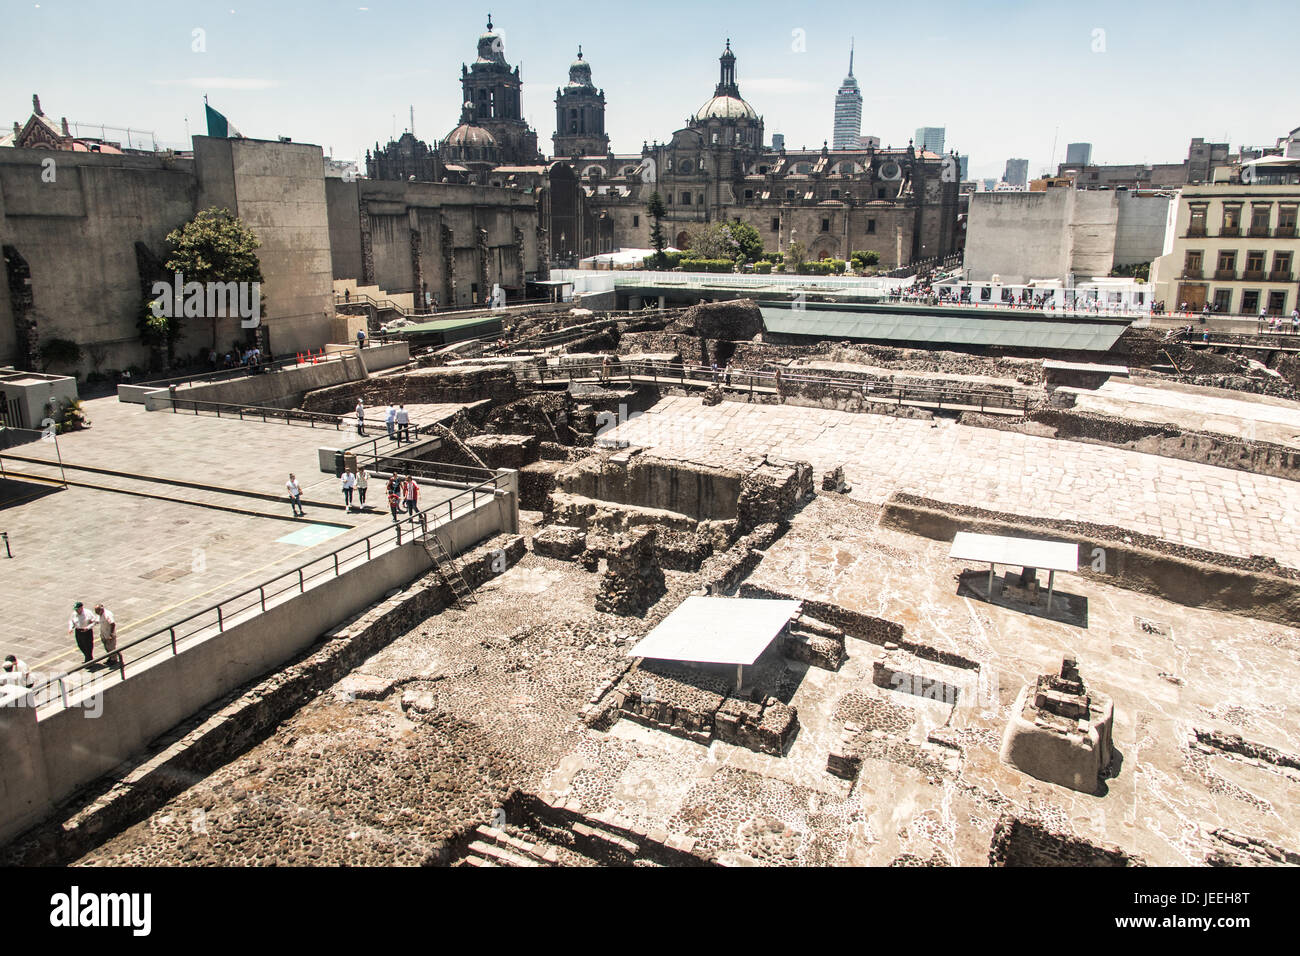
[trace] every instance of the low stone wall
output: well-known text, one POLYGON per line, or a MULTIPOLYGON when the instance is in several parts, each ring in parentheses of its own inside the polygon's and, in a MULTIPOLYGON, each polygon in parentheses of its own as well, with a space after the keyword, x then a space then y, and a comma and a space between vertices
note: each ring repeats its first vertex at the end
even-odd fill
POLYGON ((1185 546, 1118 527, 1002 513, 895 492, 883 508, 881 522, 884 526, 942 541, 951 541, 959 530, 1040 539, 1070 538, 1078 542, 1080 575, 1191 606, 1232 612, 1289 625, 1300 619, 1300 570, 1284 567, 1271 558, 1233 556, 1185 546))
POLYGON ((1159 456, 1201 463, 1293 480, 1300 480, 1300 450, 1273 443, 1233 437, 1217 433, 1183 429, 1174 424, 1142 422, 1106 415, 1054 408, 1042 408, 1019 420, 967 412, 958 417, 960 424, 1116 447, 1159 456))
POLYGON ((541 460, 526 465, 519 470, 520 508, 532 511, 542 511, 546 509, 549 497, 556 487, 556 476, 565 465, 565 461, 541 460))
POLYGON ((304 410, 343 414, 353 410, 359 397, 363 399, 367 407, 385 406, 389 403, 410 405, 455 403, 466 404, 486 400, 503 403, 519 398, 519 387, 513 370, 506 365, 468 368, 453 367, 421 369, 316 389, 303 396, 301 405, 304 410))
POLYGON ((1097 845, 1072 835, 1054 832, 1042 823, 1021 819, 1011 814, 1003 814, 996 823, 989 853, 990 865, 996 867, 1024 866, 1045 867, 1120 867, 1145 865, 1141 859, 1130 855, 1114 845, 1097 845))
POLYGON ((593 499, 645 508, 661 509, 688 516, 696 520, 737 518, 737 502, 741 494, 743 475, 734 471, 645 455, 634 455, 625 465, 605 456, 595 456, 571 463, 556 475, 557 491, 593 499))
POLYGON ((979 663, 956 653, 904 638, 904 626, 895 622, 848 609, 829 603, 796 596, 772 589, 744 583, 740 588, 740 597, 791 599, 802 601, 802 614, 834 626, 849 636, 891 649, 898 647, 919 658, 963 669, 979 670, 979 663))

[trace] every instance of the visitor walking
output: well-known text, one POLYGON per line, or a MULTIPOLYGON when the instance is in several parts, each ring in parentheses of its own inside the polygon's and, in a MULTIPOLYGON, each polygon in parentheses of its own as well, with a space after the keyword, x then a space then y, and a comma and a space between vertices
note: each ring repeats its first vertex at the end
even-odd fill
POLYGON ((357 424, 357 432, 359 436, 364 437, 365 415, 363 400, 359 399, 355 409, 357 424))
POLYGON ((83 663, 88 663, 93 659, 94 639, 94 626, 98 622, 94 614, 86 611, 83 602, 77 601, 74 606, 74 612, 69 622, 68 634, 75 634, 75 638, 78 648, 83 654, 83 663))
POLYGON ((363 349, 365 347, 366 337, 366 333, 364 329, 358 329, 356 337, 357 339, 357 344, 359 349, 363 349))
POLYGON ((99 619, 100 640, 105 652, 109 655, 107 661, 107 666, 118 668, 122 666, 122 657, 117 651, 117 637, 115 616, 100 603, 95 606, 94 610, 99 619))
POLYGON ((358 498, 358 510, 365 510, 366 496, 368 484, 368 476, 365 468, 360 466, 356 478, 356 487, 358 498))
POLYGON ((410 438, 409 425, 410 421, 409 412, 405 409, 404 404, 399 404, 398 408, 395 414, 395 423, 397 426, 397 442, 400 446, 403 440, 410 442, 410 438))
POLYGON ((407 513, 412 515, 418 512, 418 502, 420 489, 418 483, 409 473, 402 485, 402 493, 407 513))
POLYGON ((293 473, 290 473, 287 482, 285 483, 294 516, 299 517, 305 516, 301 503, 302 490, 293 473))
POLYGON ((352 506, 353 494, 356 483, 356 475, 345 467, 345 469, 341 477, 341 486, 345 504, 345 511, 349 514, 352 510, 352 506))
POLYGON ((1291 316, 1292 334, 1300 334, 1300 309, 1293 309, 1291 316))
POLYGON ((394 437, 394 426, 396 411, 395 406, 390 402, 386 409, 385 418, 385 424, 388 437, 391 441, 394 437))
POLYGON ((399 509, 401 504, 402 483, 398 475, 394 474, 389 479, 386 486, 387 498, 394 522, 398 520, 399 509))

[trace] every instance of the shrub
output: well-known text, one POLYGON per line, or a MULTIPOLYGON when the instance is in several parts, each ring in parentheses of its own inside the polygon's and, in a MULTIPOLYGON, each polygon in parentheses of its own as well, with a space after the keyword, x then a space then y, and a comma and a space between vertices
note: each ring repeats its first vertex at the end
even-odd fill
POLYGON ((770 261, 758 261, 754 267, 754 272, 762 274, 770 274, 773 270, 773 263, 770 261))
POLYGON ((51 365, 74 366, 81 361, 83 353, 81 346, 74 341, 64 338, 53 337, 45 341, 39 348, 39 357, 43 371, 48 371, 51 365))

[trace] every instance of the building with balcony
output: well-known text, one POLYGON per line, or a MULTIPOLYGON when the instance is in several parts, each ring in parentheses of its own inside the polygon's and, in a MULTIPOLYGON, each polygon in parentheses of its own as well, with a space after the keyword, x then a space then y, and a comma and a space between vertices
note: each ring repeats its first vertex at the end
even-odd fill
POLYGON ((1300 305, 1300 278, 1297 274, 1300 243, 1297 232, 1297 216, 1300 209, 1300 183, 1254 183, 1190 187, 1181 191, 1173 225, 1166 242, 1166 252, 1152 264, 1151 277, 1154 295, 1171 309, 1185 307, 1200 312, 1208 304, 1215 313, 1247 315, 1286 315, 1300 305))

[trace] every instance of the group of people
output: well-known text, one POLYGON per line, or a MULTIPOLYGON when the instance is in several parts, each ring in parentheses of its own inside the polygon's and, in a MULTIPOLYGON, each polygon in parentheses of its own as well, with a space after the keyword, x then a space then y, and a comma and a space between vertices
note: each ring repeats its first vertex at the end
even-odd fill
MULTIPOLYGON (((394 520, 398 520, 399 513, 414 514, 419 511, 420 486, 412 476, 393 474, 386 483, 387 500, 394 520)), ((355 473, 345 466, 340 482, 346 512, 365 511, 369 477, 365 467, 359 467, 355 473)), ((301 502, 302 488, 295 475, 291 472, 285 484, 294 517, 305 517, 301 502)))
POLYGON ((361 511, 365 509, 366 496, 368 487, 368 475, 364 467, 360 467, 355 474, 345 467, 344 471, 341 477, 341 485, 345 506, 345 511, 350 514, 353 509, 353 497, 355 492, 358 499, 357 511, 361 511))
POLYGON ((1300 307, 1292 311, 1289 321, 1289 331, 1287 319, 1280 315, 1268 316, 1265 310, 1261 310, 1258 317, 1258 332, 1290 333, 1300 335, 1300 307))
POLYGON ((409 474, 404 476, 393 474, 389 479, 386 486, 387 498, 394 522, 399 519, 399 509, 410 515, 418 514, 420 487, 417 481, 409 474))
POLYGON ((260 347, 253 347, 242 350, 237 346, 226 353, 223 358, 219 357, 215 349, 209 349, 208 361, 212 370, 246 367, 252 372, 258 371, 263 363, 263 356, 260 347))
POLYGON ((28 665, 11 653, 5 657, 3 665, 0 669, 0 686, 13 684, 23 687, 31 687, 33 682, 28 665))
POLYGON ((95 631, 98 627, 103 652, 109 655, 106 662, 109 667, 122 667, 121 655, 117 651, 116 623, 113 614, 101 603, 95 605, 93 611, 87 611, 83 602, 79 601, 74 604, 73 613, 69 621, 68 633, 75 636, 76 643, 84 658, 83 663, 90 663, 95 655, 95 631))
MULTIPOLYGON (((396 440, 399 445, 404 441, 408 442, 412 441, 410 433, 410 415, 403 404, 395 406, 390 403, 386 409, 384 421, 388 438, 396 440)), ((365 412, 364 399, 358 399, 354 411, 358 436, 365 437, 365 412)))

